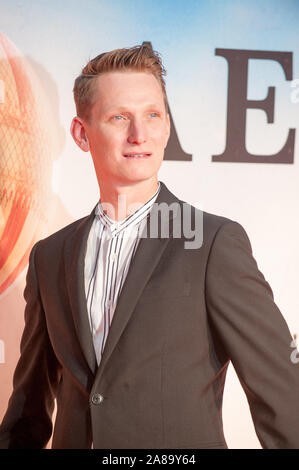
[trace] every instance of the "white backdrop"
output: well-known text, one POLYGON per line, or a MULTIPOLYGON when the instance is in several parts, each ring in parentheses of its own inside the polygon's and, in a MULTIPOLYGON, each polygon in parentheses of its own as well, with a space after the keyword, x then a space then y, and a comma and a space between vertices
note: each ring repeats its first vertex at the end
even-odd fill
MULTIPOLYGON (((89 213, 99 198, 91 157, 78 149, 70 137, 69 126, 75 111, 72 95, 73 81, 87 61, 99 53, 118 47, 128 47, 148 40, 161 54, 168 73, 166 82, 169 103, 180 143, 184 151, 192 155, 192 161, 163 161, 159 176, 177 196, 209 212, 228 217, 241 223, 248 233, 259 268, 272 288, 276 302, 285 317, 292 334, 299 332, 299 301, 297 296, 299 267, 299 221, 298 217, 299 191, 298 138, 295 139, 294 162, 290 164, 212 162, 212 156, 223 153, 226 140, 228 65, 225 59, 214 54, 216 48, 282 51, 293 53, 293 79, 299 78, 298 1, 190 1, 186 2, 165 0, 161 2, 127 0, 110 2, 86 0, 83 4, 77 1, 52 2, 29 0, 23 2, 12 0, 8 3, 0 0, 0 32, 14 44, 23 58, 26 70, 32 69, 44 91, 50 111, 43 122, 57 145, 42 163, 42 177, 49 181, 49 191, 43 217, 39 214, 40 230, 36 238, 53 232, 69 222, 89 213)), ((261 100, 266 97, 269 85, 275 87, 274 124, 269 124, 263 111, 257 109, 247 110, 246 147, 252 153, 263 155, 275 153, 283 147, 290 128, 299 128, 299 94, 285 78, 282 67, 276 61, 250 60, 248 75, 248 99, 261 100)), ((19 341, 23 325, 23 293, 26 265, 0 296, 0 380, 1 384, 0 419, 5 411, 12 384, 12 375, 18 356, 19 341)), ((232 448, 259 448, 245 396, 231 365, 226 380, 223 411, 224 428, 228 446, 232 448)), ((1 231, 6 223, 6 213, 2 207, 1 231)), ((1 160, 7 143, 0 142, 1 160)), ((0 61, 8 60, 2 47, 0 61)), ((29 237, 24 243, 24 254, 29 245, 29 237)), ((11 158, 18 158, 15 150, 11 158)))

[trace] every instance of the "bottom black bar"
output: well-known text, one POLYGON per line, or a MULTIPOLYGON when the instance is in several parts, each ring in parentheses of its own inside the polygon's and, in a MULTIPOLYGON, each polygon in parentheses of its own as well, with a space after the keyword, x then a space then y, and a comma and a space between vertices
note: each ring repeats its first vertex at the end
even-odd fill
POLYGON ((153 467, 159 467, 167 465, 189 467, 193 467, 210 465, 219 460, 223 466, 229 463, 238 462, 245 464, 249 464, 258 461, 268 462, 275 459, 275 464, 279 461, 284 463, 298 458, 298 450, 292 449, 288 450, 244 449, 203 449, 147 450, 143 449, 133 450, 114 450, 93 450, 4 450, 0 451, 0 459, 2 467, 5 461, 8 465, 13 465, 18 463, 31 465, 36 462, 40 464, 44 462, 50 465, 55 464, 63 460, 69 465, 91 464, 107 466, 113 465, 128 468, 136 469, 142 466, 147 465, 149 469, 153 467))

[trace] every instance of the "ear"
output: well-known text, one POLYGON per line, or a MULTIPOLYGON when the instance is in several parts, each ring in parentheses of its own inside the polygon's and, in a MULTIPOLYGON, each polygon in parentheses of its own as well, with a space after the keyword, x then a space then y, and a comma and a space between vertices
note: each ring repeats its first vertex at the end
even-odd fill
POLYGON ((171 128, 170 121, 170 116, 168 112, 167 111, 166 118, 166 136, 165 147, 163 148, 166 148, 170 135, 171 128))
POLYGON ((88 138, 86 132, 85 125, 82 119, 77 116, 73 118, 70 129, 71 134, 73 138, 76 143, 83 151, 88 152, 90 149, 88 138))

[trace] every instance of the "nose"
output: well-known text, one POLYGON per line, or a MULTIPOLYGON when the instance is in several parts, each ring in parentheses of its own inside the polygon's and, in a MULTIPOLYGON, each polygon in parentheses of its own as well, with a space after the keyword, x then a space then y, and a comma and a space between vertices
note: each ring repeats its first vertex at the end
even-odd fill
POLYGON ((132 119, 130 124, 128 138, 128 142, 132 144, 141 144, 145 142, 146 142, 146 131, 144 123, 140 120, 132 119))

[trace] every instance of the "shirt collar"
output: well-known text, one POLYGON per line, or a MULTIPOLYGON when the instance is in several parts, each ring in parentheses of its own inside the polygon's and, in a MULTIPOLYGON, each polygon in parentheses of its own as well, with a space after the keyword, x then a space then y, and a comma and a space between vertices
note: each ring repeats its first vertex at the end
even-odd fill
POLYGON ((128 228, 131 228, 139 223, 147 216, 151 209, 160 191, 161 185, 158 181, 158 187, 155 193, 139 208, 131 214, 124 219, 120 221, 116 221, 111 219, 105 212, 102 205, 100 200, 96 207, 95 211, 95 215, 109 231, 111 235, 115 235, 124 230, 128 228))

